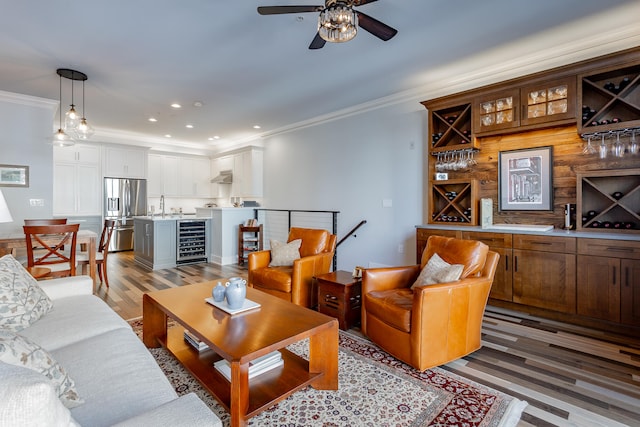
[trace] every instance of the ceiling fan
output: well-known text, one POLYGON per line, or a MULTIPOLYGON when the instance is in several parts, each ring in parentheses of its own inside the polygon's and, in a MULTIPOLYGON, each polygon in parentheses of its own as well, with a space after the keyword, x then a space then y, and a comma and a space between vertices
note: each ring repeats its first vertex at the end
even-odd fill
POLYGON ((290 6, 262 6, 257 8, 258 13, 262 15, 287 14, 292 13, 320 12, 317 32, 308 49, 321 49, 327 41, 332 42, 345 42, 351 40, 356 34, 358 26, 384 41, 388 40, 396 35, 397 30, 353 8, 377 1, 378 0, 325 0, 325 6, 306 5, 290 6))

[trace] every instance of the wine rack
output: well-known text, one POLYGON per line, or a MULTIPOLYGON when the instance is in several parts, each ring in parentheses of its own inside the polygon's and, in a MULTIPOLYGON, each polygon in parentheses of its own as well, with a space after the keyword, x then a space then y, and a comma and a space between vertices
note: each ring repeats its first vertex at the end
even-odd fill
POLYGON ((589 133, 603 132, 640 126, 640 63, 623 68, 605 69, 595 73, 580 76, 578 80, 580 100, 582 107, 582 114, 578 122, 578 132, 582 134, 589 133))
POLYGON ((438 181, 432 183, 429 198, 429 206, 431 214, 429 223, 434 224, 454 223, 460 225, 477 225, 477 211, 476 207, 477 193, 477 180, 454 179, 456 180, 438 181))
POLYGON ((462 105, 445 108, 432 111, 430 117, 430 128, 432 131, 430 152, 435 152, 448 151, 465 148, 476 148, 475 141, 472 135, 472 124, 471 104, 464 104, 462 105))
POLYGON ((612 231, 617 232, 640 232, 640 169, 632 169, 591 171, 577 174, 577 218, 578 230, 606 232, 612 231))

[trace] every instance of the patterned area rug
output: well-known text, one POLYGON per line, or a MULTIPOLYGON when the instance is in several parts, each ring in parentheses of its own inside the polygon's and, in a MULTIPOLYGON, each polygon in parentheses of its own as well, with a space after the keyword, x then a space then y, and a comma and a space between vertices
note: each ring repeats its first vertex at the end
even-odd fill
MULTIPOLYGON (((420 372, 392 357, 369 341, 353 333, 340 331, 339 352, 339 391, 317 390, 307 387, 260 414, 250 419, 249 426, 321 426, 325 427, 344 426, 461 426, 470 427, 509 427, 517 424, 526 403, 502 393, 438 368, 420 372)), ((230 424, 229 415, 205 389, 164 348, 149 349, 180 396, 193 391, 217 414, 226 427, 230 424)), ((287 348, 305 358, 308 354, 308 341, 302 341, 287 348)), ((142 320, 136 320, 129 322, 140 337, 142 320)))

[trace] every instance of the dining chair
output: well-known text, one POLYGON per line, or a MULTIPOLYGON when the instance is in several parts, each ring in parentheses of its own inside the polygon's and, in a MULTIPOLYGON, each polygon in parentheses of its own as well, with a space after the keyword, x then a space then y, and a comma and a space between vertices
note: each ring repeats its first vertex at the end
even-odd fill
MULTIPOLYGON (((116 220, 105 219, 99 243, 97 247, 96 258, 96 263, 99 277, 101 281, 105 283, 108 288, 109 286, 107 267, 107 261, 109 244, 116 224, 116 220)), ((86 252, 82 252, 77 255, 78 265, 82 265, 82 274, 87 274, 87 269, 89 265, 89 254, 86 252)))
POLYGON ((77 235, 79 228, 79 224, 58 224, 56 225, 27 225, 23 226, 26 241, 27 257, 27 268, 42 267, 52 270, 46 277, 55 277, 76 276, 76 247, 77 235), (69 248, 68 251, 62 250, 65 246, 69 248), (34 246, 40 249, 34 251, 34 246))

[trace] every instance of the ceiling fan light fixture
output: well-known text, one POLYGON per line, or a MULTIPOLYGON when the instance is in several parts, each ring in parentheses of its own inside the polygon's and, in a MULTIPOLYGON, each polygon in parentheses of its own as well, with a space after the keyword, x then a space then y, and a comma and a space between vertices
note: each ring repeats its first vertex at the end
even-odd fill
POLYGON ((318 28, 318 33, 321 38, 329 42, 338 43, 346 42, 352 39, 356 36, 358 23, 358 18, 356 13, 350 6, 343 2, 338 1, 324 8, 319 15, 318 28))

